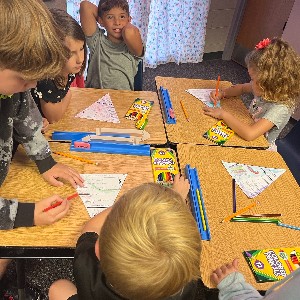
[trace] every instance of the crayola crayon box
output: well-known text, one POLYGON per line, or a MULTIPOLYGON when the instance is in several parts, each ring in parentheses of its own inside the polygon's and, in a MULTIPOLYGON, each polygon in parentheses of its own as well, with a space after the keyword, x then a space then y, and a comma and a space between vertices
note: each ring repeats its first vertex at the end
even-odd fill
POLYGON ((219 120, 218 122, 211 127, 208 131, 204 133, 203 137, 204 137, 213 142, 219 145, 223 145, 226 141, 234 135, 234 131, 229 127, 225 124, 223 120, 219 120))
POLYGON ((264 249, 252 250, 244 251, 243 254, 257 282, 262 282, 277 281, 282 279, 292 272, 300 267, 300 247, 296 247, 290 248, 283 247, 281 248, 276 248, 264 249))
POLYGON ((178 166, 176 157, 175 153, 172 149, 166 148, 156 148, 151 150, 151 156, 152 168, 155 182, 167 186, 171 186, 173 183, 174 177, 178 172, 178 166))
POLYGON ((137 121, 144 117, 147 118, 148 114, 149 114, 152 107, 154 103, 154 101, 143 100, 137 97, 125 115, 125 118, 131 120, 137 121))

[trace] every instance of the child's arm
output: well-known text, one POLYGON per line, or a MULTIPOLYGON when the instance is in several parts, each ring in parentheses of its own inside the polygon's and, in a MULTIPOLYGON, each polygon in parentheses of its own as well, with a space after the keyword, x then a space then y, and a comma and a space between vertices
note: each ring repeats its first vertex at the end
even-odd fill
POLYGON ((263 298, 255 288, 246 282, 242 274, 238 272, 238 261, 236 258, 233 262, 229 263, 218 268, 212 273, 211 277, 212 281, 216 284, 219 290, 219 300, 231 300, 229 299, 250 300, 261 299, 263 298))
POLYGON ((173 189, 175 191, 181 195, 184 200, 186 199, 190 188, 190 185, 188 179, 186 179, 182 176, 179 175, 181 174, 176 174, 174 178, 173 189))
POLYGON ((64 98, 59 102, 54 103, 52 102, 47 102, 42 99, 40 99, 41 107, 43 113, 46 118, 49 122, 51 124, 59 121, 60 120, 67 109, 69 105, 71 98, 72 95, 70 90, 69 90, 64 98))
POLYGON ((80 4, 80 19, 81 25, 85 35, 88 36, 92 36, 95 32, 98 26, 97 24, 98 16, 98 10, 97 6, 92 3, 88 1, 82 1, 80 4))
POLYGON ((243 94, 252 92, 252 85, 250 82, 248 83, 233 85, 230 87, 223 90, 219 90, 218 92, 218 96, 216 98, 215 93, 215 91, 212 91, 210 94, 211 99, 214 100, 220 101, 221 99, 226 98, 238 96, 240 96, 243 94))
POLYGON ((122 34, 124 41, 128 48, 131 54, 132 54, 139 57, 143 55, 143 44, 139 29, 137 27, 130 23, 127 24, 127 25, 123 27, 122 32, 122 34))
POLYGON ((211 108, 206 106, 203 108, 204 114, 208 115, 217 119, 221 119, 237 134, 242 138, 247 141, 251 141, 255 139, 269 131, 274 125, 273 123, 266 119, 261 119, 254 123, 250 125, 244 123, 235 117, 230 113, 221 108, 211 108))

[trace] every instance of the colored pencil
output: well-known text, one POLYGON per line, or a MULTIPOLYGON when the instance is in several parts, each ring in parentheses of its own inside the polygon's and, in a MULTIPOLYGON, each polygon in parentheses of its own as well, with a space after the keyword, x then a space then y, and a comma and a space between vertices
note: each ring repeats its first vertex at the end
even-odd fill
MULTIPOLYGON (((60 206, 62 202, 61 201, 57 201, 51 205, 43 210, 43 212, 46 212, 58 206, 60 206)), ((67 197, 66 200, 70 200, 78 196, 78 193, 74 193, 76 194, 73 194, 67 197)))
POLYGON ((236 211, 236 189, 235 180, 233 177, 232 182, 232 189, 233 205, 233 213, 237 212, 236 211))
POLYGON ((283 227, 296 230, 300 230, 300 227, 299 227, 292 225, 286 224, 279 222, 278 221, 277 225, 283 227))
MULTIPOLYGON (((218 97, 219 86, 220 82, 220 75, 218 75, 218 77, 216 85, 216 90, 215 97, 218 97)), ((214 108, 216 106, 217 102, 216 98, 214 101, 214 108)))
POLYGON ((185 108, 182 100, 180 100, 180 103, 183 111, 188 122, 189 122, 189 120, 187 112, 185 108))
POLYGON ((244 218, 251 217, 279 217, 283 215, 279 213, 277 214, 257 214, 249 215, 251 214, 247 215, 248 214, 244 215, 240 215, 236 217, 246 217, 244 218))
POLYGON ((262 223, 276 223, 276 224, 281 221, 279 219, 269 218, 250 217, 249 218, 239 217, 235 217, 230 220, 232 222, 245 222, 262 223))
POLYGON ((99 163, 83 158, 79 157, 66 153, 54 151, 52 151, 52 153, 66 157, 74 159, 87 163, 97 165, 99 165, 99 163))
POLYGON ((200 190, 196 189, 196 192, 199 205, 201 216, 202 221, 203 225, 203 228, 205 232, 206 230, 206 223, 203 210, 202 203, 199 191, 200 190))
POLYGON ((222 220, 221 223, 228 221, 230 221, 232 218, 237 216, 249 210, 255 206, 258 202, 254 202, 249 205, 239 210, 235 213, 234 213, 231 215, 222 220))

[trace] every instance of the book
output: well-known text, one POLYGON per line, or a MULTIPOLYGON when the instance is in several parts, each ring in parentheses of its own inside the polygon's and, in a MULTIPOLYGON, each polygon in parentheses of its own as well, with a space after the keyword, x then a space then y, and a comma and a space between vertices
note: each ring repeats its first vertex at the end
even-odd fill
POLYGON ((176 156, 173 150, 168 148, 156 148, 151 150, 151 157, 152 167, 154 178, 154 182, 161 184, 165 186, 172 186, 173 184, 174 177, 178 172, 178 166, 176 156))
POLYGON ((204 133, 203 137, 204 137, 213 142, 219 145, 222 145, 229 139, 234 135, 234 131, 229 127, 225 124, 223 120, 219 120, 218 122, 211 127, 208 131, 204 133))
POLYGON ((282 247, 284 248, 274 248, 258 250, 252 250, 244 251, 243 254, 255 278, 258 283, 267 282, 278 281, 282 279, 295 270, 300 267, 300 247, 294 247, 288 248, 282 247))

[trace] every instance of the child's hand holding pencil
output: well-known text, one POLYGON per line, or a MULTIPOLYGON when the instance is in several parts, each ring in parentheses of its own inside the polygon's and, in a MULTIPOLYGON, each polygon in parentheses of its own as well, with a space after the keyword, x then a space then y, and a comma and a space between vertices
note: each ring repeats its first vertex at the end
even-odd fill
POLYGON ((55 195, 48 198, 42 200, 35 204, 34 215, 34 225, 39 226, 52 224, 57 221, 64 217, 67 213, 69 209, 70 205, 68 198, 64 199, 57 195, 55 195), (59 205, 55 205, 55 203, 59 203, 59 205))

